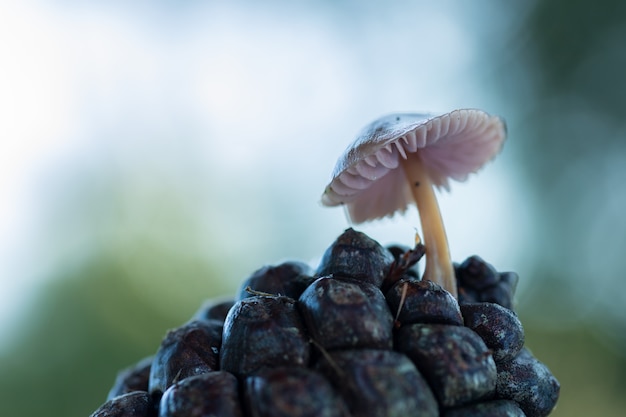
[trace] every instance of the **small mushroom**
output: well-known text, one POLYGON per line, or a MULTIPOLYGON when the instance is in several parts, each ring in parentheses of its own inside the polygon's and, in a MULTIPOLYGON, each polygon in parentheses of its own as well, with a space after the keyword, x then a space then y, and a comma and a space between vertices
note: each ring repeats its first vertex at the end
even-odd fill
POLYGON ((470 173, 475 172, 500 151, 506 134, 505 124, 502 119, 475 109, 460 109, 442 115, 420 114, 391 114, 378 119, 366 126, 339 159, 333 173, 332 179, 322 196, 322 203, 327 206, 345 205, 350 221, 357 223, 393 215, 398 211, 404 213, 410 203, 415 203, 419 212, 426 251, 426 263, 424 278, 439 284, 456 297, 456 282, 443 223, 433 187, 449 190, 449 179, 464 181, 470 173))

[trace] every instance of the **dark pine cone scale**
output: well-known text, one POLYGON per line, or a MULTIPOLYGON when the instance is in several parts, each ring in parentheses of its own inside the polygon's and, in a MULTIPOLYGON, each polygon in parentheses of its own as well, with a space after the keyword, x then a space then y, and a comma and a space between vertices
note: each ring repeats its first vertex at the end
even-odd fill
POLYGON ((208 300, 188 322, 166 334, 156 353, 119 372, 106 400, 91 417, 317 417, 394 417, 398 416, 487 417, 495 416, 534 417, 548 416, 557 403, 560 387, 554 375, 525 347, 523 327, 512 307, 517 275, 510 272, 501 273, 476 255, 455 266, 459 300, 434 282, 422 281, 416 263, 425 251, 423 247, 384 246, 350 227, 325 252, 316 270, 301 262, 287 262, 258 269, 245 280, 236 298, 208 300))

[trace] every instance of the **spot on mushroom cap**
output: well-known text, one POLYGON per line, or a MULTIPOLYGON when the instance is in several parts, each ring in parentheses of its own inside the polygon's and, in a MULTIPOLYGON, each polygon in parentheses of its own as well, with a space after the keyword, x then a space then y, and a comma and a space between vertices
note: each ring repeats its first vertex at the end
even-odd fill
POLYGON ((432 182, 435 186, 449 190, 449 179, 465 181, 470 173, 476 172, 487 162, 495 157, 501 149, 506 133, 503 119, 475 109, 460 109, 441 115, 403 113, 384 116, 367 125, 339 159, 334 169, 332 179, 322 196, 322 203, 327 206, 346 205, 352 221, 356 223, 392 215, 397 211, 404 212, 413 201, 412 195, 400 162, 400 158, 406 159, 408 154, 419 153, 432 182))

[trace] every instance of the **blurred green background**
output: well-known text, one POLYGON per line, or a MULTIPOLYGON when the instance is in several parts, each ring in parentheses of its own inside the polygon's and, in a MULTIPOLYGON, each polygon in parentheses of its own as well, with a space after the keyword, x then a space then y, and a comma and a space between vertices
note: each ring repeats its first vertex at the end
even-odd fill
MULTIPOLYGON (((554 416, 622 416, 626 405, 626 284, 624 272, 626 185, 626 2, 565 0, 517 2, 510 6, 497 1, 312 1, 157 2, 0 0, 0 412, 0 416, 87 416, 103 402, 118 370, 154 353, 165 331, 186 321, 206 298, 234 294, 244 277, 263 265, 294 258, 315 264, 327 246, 348 224, 340 209, 324 209, 317 203, 339 154, 363 125, 383 114, 396 111, 443 111, 474 106, 505 117, 510 135, 501 156, 464 184, 456 184, 440 199, 455 261, 477 253, 500 270, 514 270, 521 274, 516 303, 527 333, 527 345, 559 378, 563 390, 554 416)), ((356 227, 383 243, 411 243, 418 218, 412 214, 356 227)))

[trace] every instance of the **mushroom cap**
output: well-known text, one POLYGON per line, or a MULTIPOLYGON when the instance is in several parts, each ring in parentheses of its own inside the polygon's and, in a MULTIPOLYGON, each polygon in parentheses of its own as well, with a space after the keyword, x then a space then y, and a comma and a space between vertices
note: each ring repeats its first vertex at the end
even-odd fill
POLYGON ((397 211, 404 212, 410 204, 414 202, 400 159, 406 159, 409 154, 418 153, 433 185, 449 190, 449 179, 465 181, 469 174, 477 171, 500 151, 506 135, 506 129, 503 119, 476 109, 460 109, 442 115, 403 113, 384 116, 367 125, 339 159, 333 172, 332 179, 322 196, 322 204, 328 206, 345 205, 351 220, 356 223, 392 215, 397 211))

